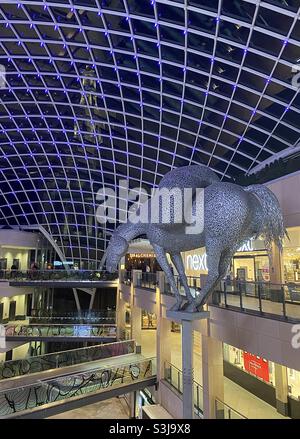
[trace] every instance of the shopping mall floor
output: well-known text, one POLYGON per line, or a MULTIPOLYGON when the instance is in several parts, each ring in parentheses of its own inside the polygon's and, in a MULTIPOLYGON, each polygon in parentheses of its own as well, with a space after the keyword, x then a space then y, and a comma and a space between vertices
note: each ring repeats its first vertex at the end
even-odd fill
POLYGON ((114 398, 96 403, 89 405, 53 416, 47 419, 129 419, 128 412, 129 412, 128 407, 124 398, 120 397, 121 398, 114 398))
MULTIPOLYGON (((227 404, 247 418, 252 419, 288 419, 277 412, 275 408, 263 401, 230 380, 224 376, 224 399, 227 404)), ((170 338, 171 346, 171 363, 182 371, 181 350, 181 334, 172 332, 170 338)), ((145 356, 155 356, 155 344, 156 330, 142 330, 142 354, 145 356)), ((201 355, 195 352, 194 357, 194 373, 195 381, 202 385, 202 379, 201 374, 202 366, 201 355)), ((200 351, 200 335, 198 338, 195 332, 195 349, 200 351)))

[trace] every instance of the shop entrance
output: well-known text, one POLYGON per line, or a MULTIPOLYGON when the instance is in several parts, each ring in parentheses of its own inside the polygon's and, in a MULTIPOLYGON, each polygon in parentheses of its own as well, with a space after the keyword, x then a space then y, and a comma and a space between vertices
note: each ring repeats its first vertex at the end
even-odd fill
POLYGON ((150 272, 154 273, 157 271, 161 270, 161 269, 158 263, 154 254, 143 254, 136 253, 132 254, 126 254, 125 261, 125 268, 127 271, 136 270, 140 270, 143 272, 150 272))
POLYGON ((269 259, 267 254, 263 254, 259 255, 238 255, 233 258, 233 275, 235 279, 256 282, 260 281, 264 282, 268 282, 270 280, 269 271, 269 259))

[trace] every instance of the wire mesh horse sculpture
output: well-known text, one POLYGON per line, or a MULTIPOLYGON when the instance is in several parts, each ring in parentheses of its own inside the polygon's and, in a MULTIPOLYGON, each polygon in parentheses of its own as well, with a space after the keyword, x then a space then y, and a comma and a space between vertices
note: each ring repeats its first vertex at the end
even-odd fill
MULTIPOLYGON (((169 224, 158 222, 153 223, 150 218, 148 223, 134 223, 128 222, 119 226, 112 236, 105 255, 107 271, 116 271, 121 257, 125 255, 131 240, 142 235, 146 235, 156 254, 157 260, 165 274, 176 298, 176 303, 172 309, 176 310, 183 309, 190 312, 195 312, 201 309, 219 282, 226 274, 235 253, 248 239, 260 236, 264 238, 266 247, 270 255, 273 242, 282 250, 282 243, 285 233, 280 205, 275 195, 266 187, 262 185, 253 185, 245 187, 230 183, 220 182, 216 174, 210 169, 201 165, 193 165, 172 170, 162 178, 158 189, 190 188, 195 189, 202 188, 204 192, 204 201, 202 213, 204 220, 204 228, 197 234, 186 234, 186 222, 176 223, 171 220, 169 224), (206 246, 208 274, 205 285, 198 296, 193 297, 189 288, 181 255, 181 252, 200 248, 206 246), (177 271, 186 296, 181 295, 177 287, 173 273, 165 253, 168 253, 177 271)), ((150 200, 140 207, 142 211, 144 205, 149 207, 150 200)), ((176 209, 176 199, 172 207, 176 209)), ((194 209, 195 201, 191 200, 194 209)), ((160 203, 160 209, 165 208, 160 203)))

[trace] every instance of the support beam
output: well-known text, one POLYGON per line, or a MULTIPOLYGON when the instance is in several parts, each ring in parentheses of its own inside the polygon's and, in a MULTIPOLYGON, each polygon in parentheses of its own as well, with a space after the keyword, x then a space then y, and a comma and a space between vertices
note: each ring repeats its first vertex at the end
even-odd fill
POLYGON ((203 319, 207 319, 209 316, 209 312, 190 313, 182 311, 167 311, 167 317, 172 320, 182 324, 182 358, 183 380, 183 419, 193 419, 194 415, 194 376, 193 361, 194 339, 193 321, 203 319))
POLYGON ((137 348, 139 345, 137 352, 141 349, 142 321, 142 312, 141 308, 137 307, 135 303, 135 288, 137 284, 137 280, 139 275, 141 272, 140 270, 134 270, 132 271, 131 294, 131 304, 130 302, 131 310, 131 339, 135 340, 136 342, 137 348))
MULTIPOLYGON (((158 383, 165 378, 165 367, 166 363, 171 363, 171 346, 170 339, 171 329, 172 323, 170 319, 167 319, 163 312, 161 301, 161 295, 163 290, 164 284, 164 272, 158 272, 157 275, 156 300, 157 329, 156 332, 156 345, 157 367, 157 379, 158 383)), ((157 395, 157 399, 160 404, 161 402, 161 390, 159 385, 157 395)))
POLYGON ((278 412, 284 416, 288 416, 288 386, 287 369, 286 367, 276 363, 274 363, 275 369, 275 380, 276 402, 276 408, 278 412))

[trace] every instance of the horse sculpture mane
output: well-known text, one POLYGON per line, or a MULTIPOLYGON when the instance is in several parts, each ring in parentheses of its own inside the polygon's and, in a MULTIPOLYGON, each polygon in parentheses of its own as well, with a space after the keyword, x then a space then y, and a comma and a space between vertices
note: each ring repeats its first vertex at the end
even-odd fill
MULTIPOLYGON (((194 235, 187 235, 186 230, 186 224, 175 223, 170 213, 170 223, 153 222, 150 217, 148 223, 133 223, 129 221, 125 224, 120 225, 113 234, 106 252, 106 266, 109 271, 115 271, 122 256, 126 254, 130 241, 139 236, 146 234, 156 254, 157 260, 163 270, 174 293, 176 298, 175 310, 183 309, 187 311, 194 312, 202 308, 218 283, 226 274, 235 253, 245 241, 251 238, 260 236, 264 238, 267 250, 271 254, 272 243, 276 244, 281 251, 285 232, 281 210, 276 196, 266 187, 262 185, 253 185, 245 187, 230 183, 220 182, 216 174, 210 168, 200 165, 178 168, 168 173, 160 182, 159 189, 166 189, 171 190, 175 188, 196 190, 202 188, 204 202, 200 212, 204 220, 203 230, 194 235), (206 283, 199 296, 193 297, 189 288, 181 255, 182 251, 191 250, 206 246, 208 273, 206 283), (186 295, 181 295, 177 288, 173 273, 165 253, 169 253, 171 260, 177 270, 186 295)), ((168 207, 176 210, 176 199, 168 207)), ((166 209, 165 203, 160 203, 159 208, 166 209)), ((195 201, 191 198, 191 204, 195 207, 195 201)), ((140 208, 147 207, 146 203, 140 208)))

